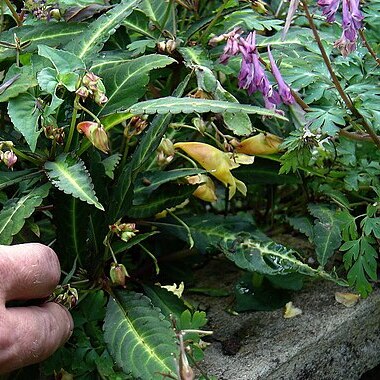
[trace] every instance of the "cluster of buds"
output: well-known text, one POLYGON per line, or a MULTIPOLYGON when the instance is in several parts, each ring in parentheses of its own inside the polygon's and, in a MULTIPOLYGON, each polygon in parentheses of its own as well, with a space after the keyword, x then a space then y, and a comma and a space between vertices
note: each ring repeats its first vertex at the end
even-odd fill
POLYGON ((120 223, 120 220, 115 223, 109 226, 110 231, 115 234, 122 240, 126 242, 127 242, 139 232, 138 228, 137 230, 136 228, 136 224, 134 223, 120 223))
POLYGON ((158 148, 157 149, 157 160, 158 164, 162 167, 168 164, 173 160, 175 153, 174 145, 173 144, 171 140, 167 138, 163 138, 158 148))
POLYGON ((24 3, 24 10, 31 12, 33 16, 40 20, 45 20, 49 21, 53 18, 60 21, 61 16, 60 11, 57 4, 52 4, 52 1, 40 0, 26 0, 24 3))
POLYGON ((108 137, 107 133, 102 125, 96 122, 84 121, 77 124, 77 131, 84 134, 92 144, 94 146, 98 149, 107 154, 109 150, 108 137))
MULTIPOLYGON (((358 38, 358 32, 362 27, 363 14, 360 10, 360 0, 342 0, 342 30, 343 28, 342 36, 335 42, 334 46, 339 49, 342 55, 346 57, 347 56, 356 49, 356 42, 358 38)), ((331 23, 335 21, 335 17, 340 5, 340 0, 318 0, 317 4, 322 8, 322 14, 326 17, 326 21, 331 23)))
POLYGON ((129 277, 128 273, 124 265, 122 264, 117 263, 113 262, 111 265, 110 271, 110 275, 111 281, 114 286, 122 286, 124 287, 126 282, 126 278, 129 277))
POLYGON ((208 44, 214 45, 221 41, 227 41, 223 53, 220 58, 221 64, 227 64, 231 57, 241 54, 242 60, 240 71, 238 78, 239 88, 246 89, 249 95, 257 91, 261 92, 263 96, 266 108, 271 109, 279 113, 283 113, 275 108, 282 103, 289 105, 294 103, 294 99, 289 87, 284 81, 268 46, 268 54, 270 62, 271 71, 277 82, 277 90, 274 89, 269 80, 262 63, 256 44, 256 32, 250 32, 246 38, 242 37, 243 32, 241 28, 236 28, 232 31, 213 38, 208 44))
POLYGON ((64 306, 68 309, 71 309, 77 305, 78 301, 79 298, 77 289, 74 288, 69 285, 71 284, 66 284, 68 285, 60 285, 54 290, 53 294, 49 297, 48 301, 50 301, 58 303, 64 306))
POLYGON ((64 128, 62 127, 59 128, 52 125, 48 125, 43 127, 44 133, 47 139, 57 141, 55 142, 63 146, 65 134, 64 132, 64 128))
POLYGON ((104 105, 108 100, 107 96, 105 94, 105 88, 100 77, 91 72, 87 72, 82 79, 80 87, 76 91, 76 95, 77 93, 83 101, 89 97, 91 98, 100 106, 104 105))
POLYGON ((142 133, 148 125, 147 116, 143 115, 136 115, 131 118, 129 122, 126 126, 124 130, 124 136, 128 139, 129 139, 142 133))
POLYGON ((17 157, 12 148, 13 148, 14 145, 12 141, 1 141, 0 144, 0 161, 1 161, 6 165, 8 169, 12 168, 17 161, 17 157))
POLYGON ((168 54, 172 54, 176 49, 178 45, 177 41, 174 39, 168 39, 170 40, 162 41, 161 41, 156 44, 157 50, 160 53, 168 54))

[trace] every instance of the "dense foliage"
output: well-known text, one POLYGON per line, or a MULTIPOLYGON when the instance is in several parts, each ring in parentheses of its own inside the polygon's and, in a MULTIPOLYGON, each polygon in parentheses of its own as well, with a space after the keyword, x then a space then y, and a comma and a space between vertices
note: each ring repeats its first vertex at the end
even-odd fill
MULTIPOLYGON (((76 329, 70 341, 42 366, 43 373, 61 378, 92 379, 194 379, 192 366, 203 357, 206 316, 181 298, 183 284, 195 287, 191 268, 214 255, 223 255, 245 272, 235 288, 235 310, 265 310, 283 306, 288 299, 275 289, 299 290, 307 280, 323 279, 354 288, 365 298, 371 291, 377 276, 380 229, 380 167, 379 36, 379 0, 360 3, 355 0, 307 1, 163 0, 27 0, 23 3, 4 0, 1 4, 0 68, 3 79, 0 89, 1 124, 0 219, 0 244, 36 241, 51 245, 60 256, 63 273, 62 284, 51 298, 73 308, 76 329), (316 250, 313 258, 272 241, 277 233, 303 235, 316 250)), ((214 289, 197 289, 212 294, 214 289)))

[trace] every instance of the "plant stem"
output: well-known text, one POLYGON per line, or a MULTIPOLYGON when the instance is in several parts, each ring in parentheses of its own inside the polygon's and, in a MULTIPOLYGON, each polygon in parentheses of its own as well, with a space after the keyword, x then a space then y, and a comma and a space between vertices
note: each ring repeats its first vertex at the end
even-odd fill
POLYGON ((76 95, 74 102, 73 111, 71 121, 70 128, 64 151, 66 153, 69 151, 74 133, 76 123, 78 108, 79 99, 79 95, 76 95))
POLYGON ((77 104, 78 108, 84 111, 94 119, 97 123, 101 125, 101 122, 99 118, 93 113, 81 104, 78 102, 77 104))
POLYGON ((207 38, 212 27, 214 26, 221 16, 228 2, 228 0, 223 0, 223 4, 219 7, 215 16, 211 21, 203 33, 202 38, 201 36, 201 41, 205 42, 207 38))
POLYGON ((347 107, 363 126, 366 131, 371 137, 374 143, 380 148, 380 138, 376 134, 372 128, 355 107, 352 102, 343 89, 333 69, 329 58, 324 48, 316 27, 312 17, 309 11, 306 1, 302 1, 302 5, 304 9, 306 17, 312 30, 313 34, 318 46, 321 53, 323 59, 330 74, 332 80, 339 94, 347 107))
POLYGON ((380 65, 380 58, 378 58, 376 54, 368 42, 364 33, 364 31, 365 30, 361 29, 359 30, 359 34, 365 46, 373 58, 374 58, 378 65, 380 65))
POLYGON ((6 4, 10 11, 11 11, 12 15, 16 22, 18 27, 22 26, 22 21, 19 16, 17 12, 14 7, 10 1, 11 0, 4 0, 6 4))
POLYGON ((37 166, 40 166, 41 162, 39 160, 35 159, 24 153, 18 150, 17 148, 13 147, 12 148, 13 152, 17 155, 16 156, 30 162, 37 166))

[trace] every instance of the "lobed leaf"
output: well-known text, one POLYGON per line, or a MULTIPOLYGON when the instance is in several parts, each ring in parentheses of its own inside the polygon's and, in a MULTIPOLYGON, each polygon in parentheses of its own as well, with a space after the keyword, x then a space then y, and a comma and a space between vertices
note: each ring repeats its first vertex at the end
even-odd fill
POLYGON ((115 291, 115 298, 111 297, 108 303, 104 327, 104 338, 110 353, 117 365, 121 367, 125 373, 130 373, 135 378, 146 380, 162 379, 163 374, 175 376, 176 372, 173 354, 178 351, 175 336, 170 323, 164 318, 159 309, 153 306, 149 298, 141 294, 130 291, 115 291))
POLYGON ((54 185, 63 192, 90 204, 94 205, 99 209, 104 211, 104 207, 99 202, 95 194, 91 178, 82 160, 74 155, 64 154, 60 154, 54 162, 48 161, 45 163, 44 168, 49 179, 52 183, 54 185))

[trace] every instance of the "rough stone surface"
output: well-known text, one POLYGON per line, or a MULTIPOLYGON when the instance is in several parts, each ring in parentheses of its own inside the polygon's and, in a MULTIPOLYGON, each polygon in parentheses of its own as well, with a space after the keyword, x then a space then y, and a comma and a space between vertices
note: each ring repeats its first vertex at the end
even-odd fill
MULTIPOLYGON (((376 290, 366 300, 361 300, 351 309, 335 302, 334 293, 343 289, 327 282, 319 281, 310 284, 303 290, 292 294, 291 300, 295 306, 301 308, 304 313, 291 319, 283 319, 283 311, 241 313, 237 317, 224 311, 232 299, 200 296, 194 297, 195 301, 206 307, 209 320, 209 326, 214 332, 211 346, 206 351, 205 359, 200 365, 207 374, 216 376, 220 380, 342 380, 357 380, 364 373, 380 363, 380 290, 376 290)), ((236 269, 222 261, 216 259, 199 272, 198 286, 230 288, 238 276, 236 269)))

